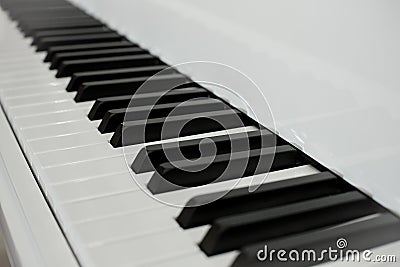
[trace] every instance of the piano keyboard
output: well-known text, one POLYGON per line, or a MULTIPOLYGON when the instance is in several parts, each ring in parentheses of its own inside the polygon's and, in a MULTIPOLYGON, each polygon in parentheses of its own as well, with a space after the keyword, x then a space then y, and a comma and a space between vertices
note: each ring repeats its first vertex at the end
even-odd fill
MULTIPOLYGON (((152 54, 71 4, 62 0, 1 0, 1 6, 6 13, 0 14, 2 22, 6 23, 0 54, 0 94, 2 107, 56 219, 81 266, 115 267, 144 266, 264 266, 264 262, 257 260, 257 252, 267 244, 272 248, 299 249, 319 249, 333 246, 338 238, 345 238, 351 247, 362 250, 379 247, 400 240, 400 223, 399 218, 287 142, 173 68, 152 54), (151 91, 135 94, 146 81, 160 71, 164 72, 153 81, 151 91), (187 121, 191 122, 178 134, 172 131, 162 132, 163 128, 182 125, 187 121), (169 84, 184 84, 168 92, 169 84), (248 187, 257 185, 257 189, 252 193, 248 187), (223 127, 214 121, 225 121, 223 127), (178 147, 183 155, 176 153, 178 147)), ((313 262, 297 262, 295 266, 310 266, 313 262)), ((269 266, 278 266, 284 262, 273 262, 269 266)))

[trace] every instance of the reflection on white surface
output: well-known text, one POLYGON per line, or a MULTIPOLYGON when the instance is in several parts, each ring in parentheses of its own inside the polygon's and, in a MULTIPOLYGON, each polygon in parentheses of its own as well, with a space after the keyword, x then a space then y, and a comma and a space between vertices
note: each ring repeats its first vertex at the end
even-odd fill
MULTIPOLYGON (((400 148, 398 142, 400 135, 399 119, 400 77, 398 73, 400 61, 400 18, 398 14, 400 2, 395 0, 366 1, 360 0, 323 1, 319 0, 291 1, 173 0, 135 0, 75 0, 128 36, 134 41, 149 49, 170 64, 177 64, 190 61, 213 61, 232 66, 249 76, 262 89, 270 104, 278 131, 285 138, 303 147, 305 152, 329 167, 343 174, 347 180, 370 193, 374 198, 400 213, 400 185, 399 178, 400 148)), ((182 71, 199 80, 211 80, 220 79, 222 84, 234 86, 239 94, 251 104, 256 114, 263 114, 263 106, 252 96, 254 92, 236 83, 235 77, 225 77, 216 71, 183 69, 182 71)), ((261 117, 261 122, 268 125, 268 118, 261 117)))

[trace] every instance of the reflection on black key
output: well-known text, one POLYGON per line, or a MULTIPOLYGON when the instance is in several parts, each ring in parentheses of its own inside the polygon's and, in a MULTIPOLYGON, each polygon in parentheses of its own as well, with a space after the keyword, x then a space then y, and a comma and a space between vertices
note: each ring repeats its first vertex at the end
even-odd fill
POLYGON ((137 45, 125 40, 124 41, 112 42, 104 42, 100 43, 84 44, 72 45, 62 46, 58 46, 50 47, 47 52, 48 52, 44 60, 44 62, 49 62, 53 60, 54 56, 58 53, 72 52, 81 51, 95 50, 108 49, 114 48, 133 47, 137 47, 137 45))
POLYGON ((79 89, 74 99, 78 102, 96 100, 97 98, 111 96, 115 96, 131 94, 135 94, 140 87, 146 82, 149 87, 145 86, 150 90, 146 90, 146 92, 162 91, 166 91, 175 88, 177 84, 182 85, 186 84, 191 85, 192 83, 189 79, 181 74, 173 74, 169 75, 165 75, 153 77, 149 81, 150 77, 146 77, 127 79, 120 79, 108 81, 94 82, 83 83, 83 84, 79 89))
POLYGON ((280 238, 302 232, 319 229, 340 224, 365 216, 373 214, 381 210, 381 207, 357 191, 353 191, 314 199, 292 204, 226 217, 216 220, 200 244, 201 249, 209 256, 241 248, 246 245, 265 240, 270 240, 276 238, 280 238))
POLYGON ((174 115, 192 114, 202 112, 227 109, 229 107, 223 102, 219 100, 211 98, 204 98, 202 99, 196 99, 183 102, 166 103, 147 106, 133 107, 126 109, 115 109, 107 112, 104 117, 98 128, 101 133, 107 133, 115 131, 119 124, 130 121, 143 120, 165 117, 169 115, 172 111, 174 115))
POLYGON ((151 55, 134 55, 132 56, 109 57, 92 59, 74 60, 66 61, 62 62, 56 75, 57 78, 70 76, 78 72, 82 72, 100 70, 114 69, 152 65, 163 64, 158 58, 151 55))
POLYGON ((282 169, 296 167, 298 163, 297 151, 289 145, 265 148, 223 154, 207 157, 202 157, 196 160, 183 160, 163 163, 156 167, 156 171, 150 180, 147 187, 153 194, 157 194, 190 187, 202 186, 207 184, 229 180, 282 169))
POLYGON ((103 58, 108 57, 125 56, 142 54, 146 54, 149 52, 137 47, 130 47, 126 48, 122 48, 88 51, 70 52, 64 53, 60 53, 56 54, 49 69, 57 69, 62 61, 71 60, 91 59, 94 58, 103 58))
POLYGON ((119 125, 110 142, 114 147, 118 147, 160 140, 174 138, 180 136, 185 136, 209 132, 235 128, 245 125, 249 126, 252 121, 241 112, 234 110, 222 110, 224 111, 207 112, 185 115, 174 116, 168 117, 168 121, 164 118, 160 118, 140 121, 130 122, 119 125), (164 131, 161 139, 161 131, 164 129, 168 129, 168 131, 164 131), (181 129, 179 133, 170 130, 176 130, 181 129))
POLYGON ((254 192, 250 193, 247 187, 230 191, 222 197, 217 199, 216 196, 222 195, 221 192, 202 195, 195 197, 190 200, 177 218, 178 223, 185 229, 195 227, 202 225, 211 224, 215 219, 237 214, 288 204, 329 195, 341 193, 352 190, 351 186, 328 171, 320 173, 272 183, 263 184, 254 192))
MULTIPOLYGON (((296 261, 278 262, 277 256, 270 258, 269 255, 264 255, 265 246, 268 246, 270 253, 272 249, 276 251, 282 250, 289 251, 295 250, 301 255, 303 251, 316 251, 316 259, 321 255, 323 251, 331 247, 338 250, 337 242, 341 237, 347 241, 347 247, 342 250, 344 255, 350 255, 345 253, 350 250, 357 250, 361 252, 376 247, 396 241, 400 239, 400 220, 396 217, 388 212, 380 213, 358 219, 332 227, 328 228, 311 231, 272 240, 268 240, 252 245, 244 247, 242 251, 231 267, 251 267, 274 266, 298 266, 298 267, 314 265, 316 262, 312 256, 310 260, 300 261, 296 261), (256 254, 262 251, 261 256, 265 258, 265 261, 258 259, 256 254)), ((322 263, 329 260, 327 252, 322 260, 317 263, 322 263)))
POLYGON ((68 45, 79 44, 92 43, 105 42, 120 41, 124 39, 124 37, 114 32, 110 32, 106 33, 91 34, 81 35, 74 35, 62 36, 48 37, 44 37, 37 41, 37 47, 36 51, 43 51, 48 49, 49 47, 54 46, 68 45))
MULTIPOLYGON (((157 102, 158 104, 165 103, 183 101, 193 98, 204 97, 209 96, 209 92, 202 88, 184 88, 180 89, 175 89, 168 92, 156 92, 152 93, 140 94, 135 95, 135 101, 134 99, 135 106, 149 105, 157 102)), ((97 99, 93 106, 88 115, 89 119, 94 120, 102 119, 107 111, 112 109, 127 108, 132 99, 133 95, 124 95, 122 96, 101 98, 97 99)))
MULTIPOLYGON (((132 164, 132 170, 136 173, 140 173, 154 171, 154 166, 157 166, 168 161, 167 159, 174 161, 180 159, 177 157, 181 154, 188 159, 195 159, 201 156, 210 156, 215 149, 207 149, 207 145, 200 146, 204 139, 193 139, 189 140, 147 146, 140 151, 132 164)), ((263 147, 270 147, 276 145, 276 136, 268 130, 258 130, 256 131, 246 132, 227 135, 208 137, 207 141, 215 144, 216 154, 224 154, 239 151, 257 149, 263 147)))
POLYGON ((119 79, 132 78, 151 76, 163 70, 163 74, 167 74, 178 73, 173 69, 171 68, 166 71, 167 65, 157 65, 153 66, 140 67, 117 69, 96 71, 86 72, 79 72, 74 74, 71 79, 66 89, 68 92, 77 91, 82 84, 87 82, 100 81, 107 81, 119 79))

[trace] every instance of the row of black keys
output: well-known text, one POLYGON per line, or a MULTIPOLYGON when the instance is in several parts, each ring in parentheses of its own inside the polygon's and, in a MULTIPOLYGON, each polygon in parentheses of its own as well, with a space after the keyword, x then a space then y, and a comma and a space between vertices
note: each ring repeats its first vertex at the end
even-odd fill
MULTIPOLYGON (((88 17, 81 11, 61 1, 53 1, 49 7, 45 1, 34 1, 43 5, 42 9, 37 6, 33 9, 27 8, 21 3, 11 13, 17 17, 25 14, 19 25, 25 34, 34 37, 34 43, 39 51, 48 50, 46 61, 51 62, 51 69, 58 69, 58 77, 72 76, 67 91, 77 91, 76 101, 96 100, 89 115, 90 120, 103 119, 99 127, 100 132, 115 132, 112 141, 115 147, 160 139, 159 129, 163 126, 166 114, 174 109, 177 113, 175 123, 179 126, 179 120, 189 120, 193 114, 216 118, 233 128, 241 124, 252 125, 252 121, 239 112, 234 110, 202 88, 194 87, 175 89, 164 95, 160 83, 154 85, 154 91, 138 95, 130 106, 132 95, 148 77, 168 67, 162 62, 92 18, 88 17), (124 118, 131 124, 125 137, 134 136, 145 130, 154 133, 143 140, 139 138, 122 141, 122 122, 124 118), (189 99, 194 100, 176 108, 178 104, 189 99), (37 20, 38 14, 45 15, 37 20), (156 100, 156 106, 149 107, 156 100)), ((217 193, 197 197, 191 200, 176 220, 184 229, 210 224, 211 228, 199 246, 208 256, 238 249, 242 251, 233 266, 260 266, 266 264, 257 260, 256 253, 266 245, 275 249, 312 249, 319 250, 333 245, 335 238, 345 237, 353 248, 364 249, 400 239, 398 219, 345 182, 329 172, 323 172, 319 174, 263 185, 252 194, 246 188, 233 190, 218 200, 208 203, 217 193)), ((157 170, 148 187, 156 194, 189 186, 199 186, 213 182, 217 178, 225 180, 297 166, 306 162, 299 152, 267 130, 214 137, 207 140, 216 147, 207 150, 207 143, 201 145, 199 139, 167 144, 147 146, 139 153, 131 167, 137 173, 157 170), (189 167, 187 160, 180 163, 178 151, 188 159, 206 158, 216 154, 211 167, 189 174, 181 169, 196 168, 208 162, 189 167), (221 171, 226 171, 231 161, 235 166, 221 176, 221 171)), ((218 125, 210 125, 208 119, 193 122, 183 133, 187 135, 218 130, 218 125)), ((189 79, 171 69, 161 79, 167 82, 176 79, 191 83, 189 79)), ((303 262, 294 265, 307 265, 311 263, 303 262)))

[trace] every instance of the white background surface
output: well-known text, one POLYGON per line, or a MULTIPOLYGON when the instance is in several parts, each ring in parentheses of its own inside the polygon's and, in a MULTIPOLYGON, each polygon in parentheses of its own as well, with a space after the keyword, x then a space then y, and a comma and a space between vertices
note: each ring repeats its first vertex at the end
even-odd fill
MULTIPOLYGON (((190 61, 212 61, 232 66, 247 75, 261 88, 271 107, 280 135, 304 148, 306 152, 330 168, 342 173, 345 179, 372 195, 377 200, 400 213, 400 187, 399 176, 400 148, 398 141, 400 134, 399 120, 400 114, 399 102, 400 32, 399 1, 389 0, 288 1, 174 0, 167 1, 159 0, 75 0, 91 11, 144 47, 149 49, 170 64, 177 64, 190 61)), ((183 69, 182 71, 199 80, 220 80, 231 87, 250 103, 260 121, 270 127, 274 127, 265 115, 265 105, 253 96, 257 93, 250 89, 242 86, 236 77, 226 77, 212 69, 183 69)))

